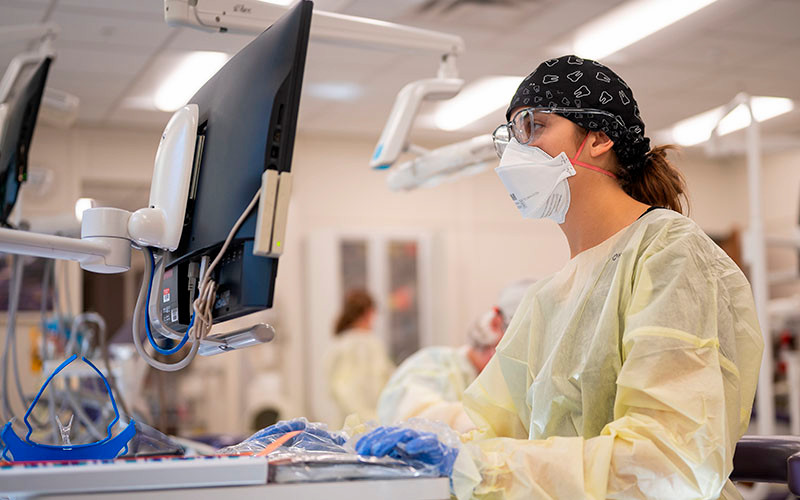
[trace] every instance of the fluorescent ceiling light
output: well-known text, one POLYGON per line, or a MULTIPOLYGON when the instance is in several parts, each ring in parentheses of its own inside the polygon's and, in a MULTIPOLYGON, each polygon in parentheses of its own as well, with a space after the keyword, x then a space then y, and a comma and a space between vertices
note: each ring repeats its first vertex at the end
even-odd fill
POLYGON ((96 206, 96 201, 91 198, 80 198, 76 201, 74 210, 75 212, 75 216, 78 221, 82 221, 83 213, 87 210, 96 206))
MULTIPOLYGON (((678 122, 671 129, 668 136, 670 140, 684 146, 691 146, 707 141, 710 137, 713 129, 719 122, 718 135, 725 135, 744 128, 750 125, 750 115, 744 105, 741 104, 723 117, 724 107, 721 106, 678 122)), ((754 116, 758 123, 794 110, 794 104, 791 99, 776 97, 751 97, 751 104, 754 116)))
POLYGON ((434 122, 437 127, 443 130, 451 131, 460 129, 500 109, 508 104, 509 98, 513 95, 523 78, 518 76, 499 76, 480 79, 466 86, 453 98, 439 105, 434 116, 434 122))
POLYGON ((363 93, 363 88, 358 84, 347 82, 321 82, 319 83, 311 83, 305 86, 306 92, 310 95, 317 98, 338 101, 353 101, 359 98, 363 93))
POLYGON ((229 57, 225 52, 198 51, 189 54, 176 66, 174 71, 166 78, 157 91, 154 98, 154 104, 159 110, 172 112, 176 110, 185 104, 227 61, 229 57))
POLYGON ((631 0, 611 10, 597 19, 586 24, 579 29, 574 41, 573 49, 576 55, 592 59, 600 59, 618 51, 668 26, 716 1, 717 0, 631 0))

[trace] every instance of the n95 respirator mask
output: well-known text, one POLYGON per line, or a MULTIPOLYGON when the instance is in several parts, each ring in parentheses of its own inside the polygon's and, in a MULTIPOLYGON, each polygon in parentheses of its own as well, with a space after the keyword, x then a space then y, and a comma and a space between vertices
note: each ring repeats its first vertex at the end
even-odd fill
POLYGON ((520 144, 516 139, 511 139, 504 151, 499 164, 495 171, 524 218, 535 219, 549 218, 559 224, 563 223, 570 204, 570 191, 567 179, 577 173, 567 154, 563 152, 556 157, 552 157, 540 148, 520 144))

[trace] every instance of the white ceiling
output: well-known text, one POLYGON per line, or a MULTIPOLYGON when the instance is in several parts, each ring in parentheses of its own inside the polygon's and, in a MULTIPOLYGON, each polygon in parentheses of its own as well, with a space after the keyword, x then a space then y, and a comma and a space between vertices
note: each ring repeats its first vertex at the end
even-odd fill
MULTIPOLYGON (((737 92, 788 97, 800 101, 800 0, 720 0, 713 5, 603 60, 632 85, 650 132, 729 101, 737 92)), ((233 53, 249 41, 249 37, 225 34, 210 34, 186 28, 171 28, 164 23, 161 0, 0 0, 0 26, 51 20, 62 28, 56 43, 58 54, 48 85, 75 94, 81 99, 80 122, 86 125, 161 129, 168 119, 167 113, 129 107, 135 99, 149 101, 163 75, 182 54, 194 50, 215 50, 233 53)), ((317 0, 314 8, 379 19, 456 34, 465 38, 467 50, 458 63, 460 73, 468 82, 487 75, 526 75, 543 59, 563 53, 565 41, 576 28, 622 2, 620 0, 342 0, 317 0)), ((336 102, 303 94, 299 130, 309 133, 350 133, 377 139, 397 92, 407 82, 436 75, 437 54, 409 54, 313 42, 309 46, 305 83, 350 82, 363 86, 363 95, 353 102, 336 102)), ((415 139, 454 140, 490 131, 502 118, 502 110, 461 131, 447 133, 426 127, 421 119, 414 134, 415 139)), ((800 112, 796 111, 769 124, 776 132, 800 134, 800 112)), ((0 46, 0 68, 4 68, 25 43, 0 46)))

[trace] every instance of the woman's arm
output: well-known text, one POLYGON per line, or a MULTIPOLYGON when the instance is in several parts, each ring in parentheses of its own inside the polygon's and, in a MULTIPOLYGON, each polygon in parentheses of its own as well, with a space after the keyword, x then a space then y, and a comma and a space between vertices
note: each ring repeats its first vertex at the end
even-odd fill
POLYGON ((480 473, 480 479, 455 471, 456 491, 469 491, 468 482, 473 480, 472 493, 477 498, 636 498, 693 499, 718 498, 732 468, 733 451, 748 422, 763 348, 749 285, 733 263, 722 259, 709 262, 682 247, 684 240, 643 257, 637 269, 630 303, 625 311, 621 345, 623 364, 617 380, 613 419, 596 438, 557 437, 542 441, 527 440, 521 435, 519 404, 508 389, 510 378, 528 376, 521 367, 499 364, 495 358, 464 398, 471 416, 492 435, 510 437, 471 440, 463 449, 480 473))

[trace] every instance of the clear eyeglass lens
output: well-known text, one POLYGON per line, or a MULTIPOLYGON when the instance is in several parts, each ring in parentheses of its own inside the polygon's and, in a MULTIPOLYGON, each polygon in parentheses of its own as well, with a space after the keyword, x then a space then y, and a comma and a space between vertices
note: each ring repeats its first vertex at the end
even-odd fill
POLYGON ((515 137, 520 144, 525 144, 529 143, 532 137, 531 136, 533 130, 534 114, 533 110, 523 110, 515 115, 512 119, 511 126, 515 137))
POLYGON ((493 140, 495 149, 498 157, 502 157, 502 155, 506 147, 510 140, 511 134, 508 125, 504 124, 496 128, 493 134, 493 140))

